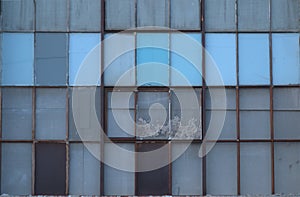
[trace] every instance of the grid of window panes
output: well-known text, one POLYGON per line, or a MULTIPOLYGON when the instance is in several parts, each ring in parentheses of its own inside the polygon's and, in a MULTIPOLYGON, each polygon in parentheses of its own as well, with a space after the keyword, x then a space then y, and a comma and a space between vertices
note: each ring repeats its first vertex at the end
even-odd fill
MULTIPOLYGON (((300 171, 300 76, 299 53, 299 0, 105 0, 1 0, 1 125, 0 130, 1 152, 1 193, 16 195, 42 194, 61 195, 226 195, 251 194, 299 193, 300 171), (89 90, 96 88, 96 93, 90 95, 90 106, 95 104, 97 116, 107 135, 113 142, 128 150, 143 152, 156 149, 166 144, 169 148, 162 156, 171 159, 186 142, 182 137, 187 135, 176 126, 176 120, 180 119, 182 110, 194 116, 196 128, 189 137, 196 138, 186 152, 171 164, 157 170, 136 173, 119 170, 99 162, 87 149, 80 140, 72 114, 72 92, 77 89, 84 95, 90 94, 89 90), (212 99, 209 92, 217 93, 222 85, 215 81, 210 63, 202 51, 190 51, 199 62, 205 81, 192 65, 178 54, 150 48, 138 49, 124 54, 116 59, 100 77, 106 58, 115 47, 102 45, 96 56, 94 72, 99 74, 99 80, 76 83, 77 73, 86 56, 103 40, 122 30, 144 26, 162 26, 185 32, 193 40, 203 45, 217 65, 224 82, 227 98, 227 107, 211 107, 212 99), (213 111, 226 111, 226 117, 220 138, 210 153, 203 158, 198 158, 198 152, 207 128, 213 111), (164 110, 154 108, 153 115, 166 112, 166 120, 157 120, 165 126, 159 132, 144 138, 134 137, 152 131, 145 129, 151 118, 148 113, 150 106, 157 102, 164 110), (181 109, 175 93, 181 94, 187 103, 192 93, 196 93, 200 109, 181 109), (110 102, 113 89, 119 78, 130 69, 130 76, 118 85, 116 95, 118 99, 113 107, 110 102), (171 67, 180 71, 193 87, 188 87, 176 74, 171 72, 171 67), (169 66, 162 68, 138 66, 151 61, 169 66), (123 132, 124 126, 129 132, 123 132)), ((141 47, 153 44, 172 50, 177 35, 168 30, 150 31, 134 30, 122 34, 121 41, 126 45, 141 47)), ((103 160, 110 155, 111 142, 89 142, 90 144, 101 143, 101 156, 103 160)), ((89 117, 80 117, 80 124, 85 130, 93 129, 89 117)), ((141 165, 138 157, 135 161, 120 156, 122 163, 141 165)), ((81 110, 92 113, 85 103, 81 110)))

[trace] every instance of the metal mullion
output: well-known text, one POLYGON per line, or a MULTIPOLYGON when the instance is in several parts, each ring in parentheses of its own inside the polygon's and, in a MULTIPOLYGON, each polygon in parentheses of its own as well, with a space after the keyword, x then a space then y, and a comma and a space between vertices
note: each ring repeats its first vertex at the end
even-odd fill
POLYGON ((69 96, 70 90, 68 87, 66 90, 66 138, 65 139, 66 143, 66 183, 65 194, 68 195, 69 193, 69 171, 70 161, 70 157, 69 150, 70 152, 69 139, 69 108, 69 96))
POLYGON ((35 145, 36 141, 35 137, 36 127, 36 87, 33 87, 32 92, 32 185, 31 192, 34 196, 35 194, 35 145))

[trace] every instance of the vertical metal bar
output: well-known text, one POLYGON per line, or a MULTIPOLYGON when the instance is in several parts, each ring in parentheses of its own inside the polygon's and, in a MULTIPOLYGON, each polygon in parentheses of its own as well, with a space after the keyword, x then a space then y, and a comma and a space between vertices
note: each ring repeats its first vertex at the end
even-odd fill
MULTIPOLYGON (((137 87, 135 92, 134 91, 135 101, 134 109, 135 121, 134 119, 135 124, 134 129, 135 129, 134 134, 135 134, 134 138, 135 138, 134 146, 135 158, 134 156, 135 162, 134 160, 135 165, 134 180, 134 195, 138 195, 138 177, 137 170, 138 166, 137 159, 137 151, 138 149, 136 141, 137 137, 137 127, 136 123, 137 117, 137 107, 138 91, 137 87)), ((136 32, 132 35, 134 35, 134 46, 135 44, 134 51, 135 57, 134 57, 135 75, 135 86, 136 88, 138 83, 138 79, 137 58, 137 34, 136 32)), ((135 7, 134 12, 135 10, 135 27, 137 27, 137 0, 135 0, 134 3, 135 7)))
POLYGON ((69 120, 68 122, 69 114, 69 88, 67 88, 66 91, 66 141, 65 139, 66 145, 66 189, 65 194, 68 195, 69 191, 69 160, 70 162, 69 157, 69 148, 70 150, 69 145, 69 120))
MULTIPOLYGON (((205 60, 206 60, 205 55, 205 8, 204 10, 205 4, 205 0, 200 0, 200 7, 201 13, 200 18, 201 24, 201 33, 202 51, 202 83, 201 100, 202 110, 201 108, 202 118, 201 122, 202 130, 202 138, 204 138, 206 131, 206 105, 205 97, 206 93, 206 83, 205 79, 206 75, 206 70, 205 65, 206 67, 205 60)), ((207 194, 206 177, 206 157, 205 155, 202 159, 202 173, 203 177, 202 184, 202 194, 205 195, 207 194)), ((206 148, 205 143, 203 143, 203 151, 207 151, 205 150, 206 148)))
POLYGON ((32 149, 32 189, 31 187, 33 196, 35 193, 35 139, 36 121, 36 87, 33 87, 32 90, 32 142, 33 140, 32 149))
MULTIPOLYGON (((2 106, 3 108, 2 103, 2 87, 0 87, 0 138, 2 142, 2 106)), ((2 144, 3 144, 1 141, 0 146, 0 173, 2 173, 2 144)), ((0 191, 2 191, 1 185, 2 181, 1 175, 0 177, 0 191)), ((0 38, 1 40, 2 38, 2 37, 0 38)))
POLYGON ((172 195, 172 146, 171 142, 172 141, 168 142, 169 150, 168 154, 169 156, 169 165, 168 163, 169 169, 169 182, 168 187, 169 195, 172 195))
POLYGON ((275 160, 274 151, 274 118, 273 107, 274 109, 273 102, 273 62, 272 55, 273 57, 272 44, 272 1, 269 1, 269 20, 270 24, 269 35, 269 47, 270 73, 270 124, 271 148, 271 190, 272 194, 275 194, 275 172, 274 165, 275 160))
POLYGON ((241 193, 241 180, 240 171, 241 173, 240 166, 240 109, 239 90, 239 49, 239 45, 238 26, 238 0, 235 0, 235 25, 236 29, 235 33, 236 37, 236 72, 237 84, 235 90, 236 88, 236 119, 237 137, 237 195, 240 195, 241 193))

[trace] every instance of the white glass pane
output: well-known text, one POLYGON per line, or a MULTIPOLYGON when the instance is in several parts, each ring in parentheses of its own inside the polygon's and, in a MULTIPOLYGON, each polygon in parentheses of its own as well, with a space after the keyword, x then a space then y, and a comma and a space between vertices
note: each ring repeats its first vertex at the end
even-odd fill
POLYGON ((273 83, 276 85, 300 84, 300 73, 299 64, 300 66, 299 57, 299 34, 290 34, 284 33, 286 34, 272 34, 272 41, 273 75, 273 83))
POLYGON ((237 81, 236 72, 236 36, 233 34, 206 34, 206 49, 208 53, 211 57, 206 57, 206 81, 207 85, 236 85, 236 79, 237 81), (224 84, 220 84, 214 80, 218 75, 218 73, 214 73, 213 65, 218 68, 224 84))
POLYGON ((110 86, 134 86, 136 77, 135 74, 135 50, 134 52, 135 44, 135 38, 133 34, 105 34, 104 55, 104 60, 105 64, 104 73, 105 73, 104 77, 104 81, 105 85, 110 86))
POLYGON ((237 195, 237 149, 236 144, 228 143, 217 143, 213 148, 207 155, 207 167, 206 165, 207 171, 207 193, 214 195, 237 195))
MULTIPOLYGON (((202 159, 198 155, 200 144, 191 144, 185 152, 177 159, 172 163, 172 195, 202 195, 202 159)), ((172 156, 176 158, 183 148, 187 146, 187 144, 173 143, 172 146, 172 156)))
POLYGON ((173 33, 171 36, 171 64, 172 68, 171 73, 171 86, 202 86, 202 51, 201 38, 201 34, 195 33, 184 34, 180 34, 173 33), (183 53, 185 51, 189 51, 188 55, 183 53))
POLYGON ((34 55, 34 34, 30 33, 3 33, 2 36, 2 85, 33 85, 33 77, 34 55))
MULTIPOLYGON (((85 84, 81 79, 80 82, 76 82, 77 75, 79 71, 84 72, 83 70, 79 70, 81 69, 81 65, 91 52, 91 51, 95 50, 94 48, 100 44, 100 35, 98 34, 84 33, 86 34, 75 33, 70 34, 70 38, 69 59, 69 84, 73 86, 84 85, 98 85, 100 84, 100 80, 93 83, 89 80, 89 76, 86 76, 87 79, 85 84)), ((92 67, 95 68, 94 72, 99 73, 100 73, 100 61, 95 61, 97 62, 92 63, 97 65, 92 67)), ((99 55, 100 57, 100 52, 99 55)))
POLYGON ((18 195, 30 195, 31 193, 32 163, 31 158, 32 160, 32 146, 30 143, 26 144, 22 143, 3 143, 2 146, 1 174, 1 194, 18 195))
MULTIPOLYGON (((107 195, 134 195, 135 175, 133 172, 129 172, 106 165, 104 165, 104 194, 107 195)), ((134 168, 134 158, 128 157, 125 155, 121 155, 120 152, 114 151, 113 152, 113 148, 112 144, 111 144, 106 143, 104 149, 105 147, 104 158, 105 160, 109 161, 114 158, 117 158, 116 164, 117 166, 117 163, 122 163, 122 165, 131 166, 133 170, 134 168)), ((131 152, 134 152, 134 144, 123 143, 113 144, 131 152)))
POLYGON ((270 82, 269 47, 269 41, 268 34, 239 34, 239 75, 240 85, 268 85, 270 82))
POLYGON ((153 86, 151 85, 168 86, 169 84, 169 38, 168 34, 158 33, 143 33, 137 34, 137 81, 138 85, 144 85, 153 86))
POLYGON ((271 148, 270 143, 242 143, 240 153, 240 165, 241 175, 240 173, 241 181, 241 194, 248 195, 246 194, 257 195, 264 195, 271 194, 271 184, 272 186, 271 179, 271 148))
MULTIPOLYGON (((100 163, 89 151, 84 145, 80 143, 81 144, 70 144, 70 164, 69 193, 72 195, 100 195, 100 163)), ((99 147, 99 144, 88 144, 91 146, 99 147)))
POLYGON ((300 193, 300 189, 299 185, 300 181, 300 143, 293 143, 289 142, 291 143, 275 143, 275 193, 280 193, 288 195, 289 194, 298 194, 300 193))

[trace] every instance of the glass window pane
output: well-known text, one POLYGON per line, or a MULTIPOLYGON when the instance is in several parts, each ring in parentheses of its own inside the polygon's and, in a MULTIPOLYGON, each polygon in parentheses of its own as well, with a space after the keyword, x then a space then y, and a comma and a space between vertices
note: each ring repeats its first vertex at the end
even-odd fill
POLYGON ((236 85, 237 78, 236 75, 236 36, 233 34, 206 34, 206 49, 208 53, 211 57, 206 58, 206 81, 207 85, 236 85), (218 68, 224 84, 219 84, 215 80, 217 73, 215 73, 213 68, 210 67, 215 66, 218 68))
POLYGON ((269 41, 268 34, 239 34, 239 75, 240 85, 262 85, 270 83, 269 54, 269 41))
POLYGON ((270 112, 268 111, 240 111, 240 135, 241 139, 270 139, 270 112))
POLYGON ((101 1, 97 0, 71 0, 70 3, 70 30, 75 31, 100 31, 100 27, 101 9, 101 1))
MULTIPOLYGON (((168 34, 162 33, 141 33, 137 35, 137 81, 138 85, 147 85, 152 86, 150 85, 168 86, 169 82, 169 42, 169 38, 168 34)), ((144 1, 147 2, 153 2, 151 1, 144 1)), ((137 1, 140 2, 142 1, 137 1)))
POLYGON ((69 140, 78 140, 89 139, 93 141, 97 141, 97 137, 95 140, 94 135, 95 133, 99 133, 100 113, 100 87, 73 87, 69 93, 69 140), (78 100, 73 106, 73 96, 78 100), (76 96, 73 95, 73 91, 76 91, 76 96), (74 116, 77 121, 75 125, 75 123, 74 116), (79 134, 80 131, 81 137, 79 134), (96 117, 95 114, 93 114, 96 113, 96 117))
MULTIPOLYGON (((169 176, 170 170, 168 165, 157 169, 149 171, 137 172, 137 195, 165 195, 169 194, 169 176)), ((160 143, 144 143, 140 144, 137 144, 137 151, 140 152, 147 152, 157 150, 157 149, 162 147, 163 146, 168 146, 168 144, 160 143)), ((145 157, 141 157, 145 154, 142 154, 142 156, 137 158, 137 170, 139 171, 143 170, 145 166, 147 166, 149 170, 150 167, 156 168, 155 167, 156 162, 153 163, 149 165, 149 158, 145 157)), ((157 160, 159 159, 163 159, 165 160, 169 158, 169 148, 164 148, 157 152, 153 159, 157 160)), ((165 161, 162 162, 165 163, 165 161)))
POLYGON ((79 71, 84 72, 82 68, 82 65, 85 60, 91 53, 91 51, 96 51, 99 55, 98 57, 92 60, 95 60, 92 65, 93 65, 91 70, 98 75, 100 75, 100 54, 99 48, 100 40, 100 34, 84 33, 85 34, 76 33, 72 33, 74 34, 70 34, 70 38, 69 61, 69 84, 74 86, 87 85, 100 85, 100 79, 97 81, 93 81, 93 78, 87 73, 84 79, 80 79, 80 81, 77 81, 77 75, 79 71))
POLYGON ((16 31, 25 30, 33 30, 34 18, 34 1, 32 0, 15 0, 13 1, 2 1, 2 16, 3 20, 2 25, 3 30, 18 30, 16 31))
POLYGON ((299 57, 299 34, 290 34, 284 33, 286 34, 273 34, 272 39, 273 71, 273 83, 276 85, 300 84, 300 73, 299 64, 300 66, 299 57))
POLYGON ((106 21, 105 28, 111 30, 113 29, 118 30, 133 28, 136 26, 135 23, 135 0, 121 0, 123 1, 115 0, 106 0, 105 3, 106 8, 105 11, 106 17, 106 21))
POLYGON ((1 194, 18 195, 31 195, 32 165, 31 159, 32 157, 32 147, 30 143, 27 144, 23 143, 2 143, 2 150, 1 173, 1 194))
POLYGON ((66 139, 66 89, 53 89, 55 88, 48 89, 37 89, 36 92, 36 139, 45 139, 47 140, 52 139, 66 139))
MULTIPOLYGON (((219 139, 225 139, 223 140, 230 139, 235 139, 237 138, 236 119, 236 111, 231 111, 227 110, 223 127, 221 131, 221 135, 220 135, 219 139)), ((215 124, 215 123, 210 121, 211 117, 212 113, 213 113, 216 115, 223 113, 221 111, 213 110, 211 111, 207 110, 206 113, 206 129, 208 129, 210 124, 215 124)))
POLYGON ((272 193, 271 190, 271 148, 270 143, 241 143, 240 161, 241 169, 241 193, 245 195, 247 194, 256 195, 267 195, 272 193))
POLYGON ((65 195, 66 181, 66 144, 57 144, 37 143, 35 147, 35 195, 65 195))
POLYGON ((66 79, 67 73, 67 35, 60 33, 36 33, 35 59, 35 72, 36 76, 35 77, 35 81, 37 85, 67 85, 66 79))
POLYGON ((36 0, 36 30, 43 31, 51 30, 52 31, 66 31, 68 26, 67 23, 67 13, 68 15, 67 9, 68 5, 68 0, 50 0, 52 1, 46 0, 36 0))
POLYGON ((176 29, 200 29, 200 1, 198 0, 184 0, 186 1, 178 0, 172 0, 170 1, 171 5, 171 28, 176 29))
POLYGON ((235 20, 235 0, 208 0, 210 1, 205 1, 205 25, 206 31, 227 31, 234 30, 236 29, 235 20))
POLYGON ((274 102, 274 109, 277 110, 300 110, 300 89, 298 88, 274 88, 273 100, 274 102))
POLYGON ((2 36, 2 85, 33 85, 33 81, 34 49, 34 34, 30 33, 3 33, 2 36))
POLYGON ((172 68, 171 73, 171 86, 202 86, 202 51, 201 38, 201 34, 195 33, 183 34, 171 33, 171 64, 172 68), (189 53, 179 54, 184 51, 189 51, 189 53))
POLYGON ((136 81, 135 72, 135 50, 134 52, 135 44, 135 36, 132 34, 122 34, 106 34, 105 37, 104 52, 104 56, 105 70, 104 81, 105 85, 110 86, 134 86, 136 81))
POLYGON ((138 104, 136 119, 136 133, 137 137, 144 138, 168 138, 169 132, 169 106, 168 99, 169 101, 169 96, 168 92, 139 92, 138 97, 137 106, 138 104))
MULTIPOLYGON (((177 159, 172 163, 172 195, 202 195, 202 159, 198 155, 200 144, 191 144, 183 154, 177 159)), ((173 143, 172 146, 172 156, 177 157, 187 144, 173 143)))
POLYGON ((297 0, 291 0, 285 1, 287 0, 272 0, 271 7, 272 17, 271 22, 272 20, 272 30, 299 30, 299 1, 297 0))
POLYGON ((207 155, 207 193, 214 195, 236 195, 237 193, 237 149, 236 144, 230 143, 217 143, 214 147, 207 155))
POLYGON ((235 89, 225 88, 227 89, 223 90, 219 88, 209 88, 206 93, 206 109, 218 110, 222 110, 226 109, 231 110, 235 110, 236 108, 236 93, 235 89), (226 94, 226 100, 227 104, 224 108, 224 106, 222 106, 223 96, 222 94, 224 90, 226 94), (213 109, 212 107, 212 103, 214 104, 213 109), (210 96, 213 95, 213 97, 210 96))
POLYGON ((134 110, 120 110, 114 109, 116 110, 110 109, 108 111, 108 115, 107 119, 108 123, 107 128, 107 135, 110 137, 133 137, 134 135, 134 110))
POLYGON ((262 109, 269 110, 270 108, 270 93, 269 88, 241 88, 239 92, 240 102, 240 109, 245 109, 249 110, 258 109, 262 109))
POLYGON ((170 136, 179 139, 189 139, 193 138, 197 139, 201 139, 202 130, 201 119, 201 107, 200 100, 201 102, 200 95, 200 89, 173 89, 171 96, 171 131, 170 136))
POLYGON ((268 31, 270 27, 269 16, 269 0, 250 0, 252 1, 246 0, 238 0, 238 29, 241 31, 247 31, 251 30, 260 31, 264 31, 262 30, 268 31))
MULTIPOLYGON (((84 145, 80 143, 81 144, 70 144, 70 162, 69 193, 72 195, 100 195, 100 163, 89 151, 84 145)), ((89 144, 89 146, 95 145, 95 147, 99 147, 99 144, 89 144)))
POLYGON ((274 126, 275 138, 278 139, 300 139, 300 121, 299 123, 300 117, 300 111, 275 111, 274 114, 274 126))
POLYGON ((26 88, 3 88, 2 91, 2 138, 5 139, 15 140, 28 139, 32 139, 32 89, 26 88))
POLYGON ((300 193, 299 183, 300 181, 300 143, 294 143, 288 142, 290 143, 275 143, 275 193, 290 194, 296 194, 300 193))
POLYGON ((169 1, 167 0, 138 0, 137 3, 137 25, 138 27, 149 26, 168 27, 169 25, 169 1))
MULTIPOLYGON (((130 172, 115 168, 108 165, 104 165, 104 194, 107 195, 134 195, 135 189, 134 187, 135 183, 135 176, 134 172, 130 172)), ((134 169, 135 162, 134 158, 128 157, 125 155, 121 155, 120 152, 114 152, 112 149, 112 144, 105 143, 105 148, 104 159, 109 160, 113 158, 111 157, 118 158, 118 162, 121 163, 126 166, 130 166, 134 169)), ((118 146, 131 152, 134 152, 134 144, 123 143, 119 143, 117 144, 113 144, 118 146)))

